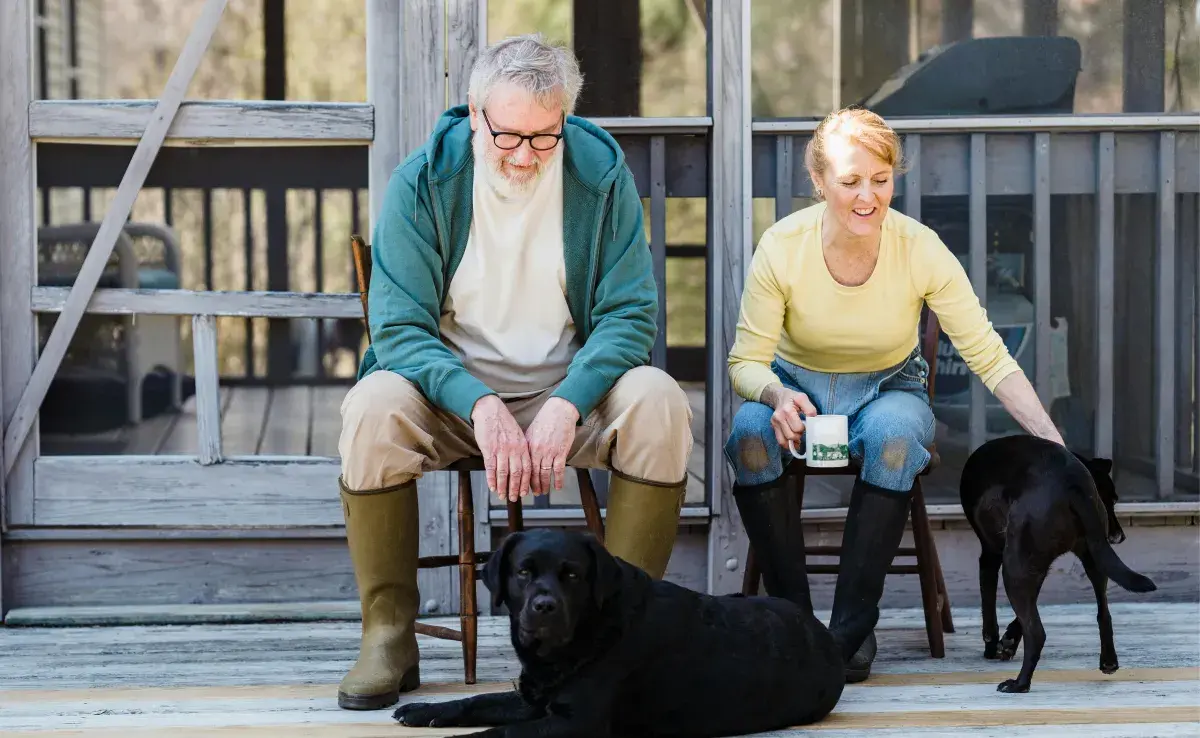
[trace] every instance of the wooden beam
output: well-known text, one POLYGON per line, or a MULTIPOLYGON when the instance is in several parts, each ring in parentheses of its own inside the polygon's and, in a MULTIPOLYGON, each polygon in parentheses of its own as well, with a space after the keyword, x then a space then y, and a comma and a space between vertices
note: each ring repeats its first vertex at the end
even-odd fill
POLYGON ((715 516, 709 535, 708 590, 717 594, 740 591, 747 547, 743 528, 732 497, 732 477, 722 451, 737 404, 728 379, 727 358, 734 341, 741 292, 752 246, 751 216, 750 157, 751 136, 749 39, 751 18, 749 0, 708 4, 712 91, 709 103, 714 124, 711 140, 711 194, 709 212, 708 308, 707 319, 708 352, 705 474, 709 502, 715 516))
MULTIPOLYGON (((182 103, 165 136, 164 145, 191 146, 282 145, 362 145, 370 142, 373 134, 373 108, 371 104, 349 103, 255 101, 190 101, 182 103)), ((29 105, 30 135, 39 143, 132 144, 139 139, 154 115, 155 100, 38 100, 29 105)))
POLYGON ((1175 329, 1177 319, 1176 286, 1176 216, 1175 163, 1176 133, 1164 132, 1160 135, 1159 154, 1159 181, 1154 291, 1157 303, 1154 313, 1155 397, 1154 429, 1157 486, 1160 498, 1170 498, 1175 491, 1176 449, 1175 445, 1176 401, 1176 354, 1182 347, 1177 344, 1175 329))
MULTIPOLYGON (((447 106, 467 103, 468 99, 470 75, 480 51, 487 43, 486 28, 487 0, 446 0, 446 30, 448 39, 446 51, 447 106)), ((490 494, 486 482, 486 472, 470 473, 473 511, 473 530, 468 532, 472 537, 476 551, 486 551, 492 548, 490 521, 490 494)), ((457 550, 459 538, 458 516, 451 513, 448 517, 448 542, 451 550, 457 550)), ((459 602, 462 584, 459 578, 451 576, 449 580, 449 595, 455 603, 459 602)), ((476 584, 476 597, 479 602, 488 602, 489 593, 479 580, 476 584)), ((459 490, 459 474, 450 472, 447 476, 451 490, 459 490)))
POLYGON ((467 104, 470 75, 480 50, 487 45, 486 26, 487 0, 447 0, 447 32, 449 39, 447 50, 448 67, 447 71, 448 105, 467 104))
POLYGON ((369 220, 365 240, 370 243, 377 217, 382 205, 391 173, 403 158, 400 142, 401 101, 399 81, 400 51, 400 0, 367 0, 366 40, 367 52, 367 100, 374 108, 374 125, 369 152, 369 220))
MULTIPOLYGON (((14 415, 37 359, 36 321, 30 310, 30 291, 35 283, 35 167, 34 148, 29 137, 27 110, 33 96, 33 21, 31 0, 0 2, 0 182, 0 290, 0 342, 4 347, 0 362, 2 412, 0 420, 7 424, 14 415)), ((10 525, 25 525, 33 521, 34 461, 38 453, 37 426, 35 418, 31 426, 34 439, 15 456, 7 452, 2 454, 7 509, 5 522, 10 525)))
POLYGON ((399 144, 402 158, 421 145, 432 131, 437 120, 447 106, 445 52, 445 0, 407 0, 401 4, 399 16, 399 44, 400 48, 399 81, 399 100, 403 101, 399 129, 399 144))
POLYGON ((221 461, 222 455, 221 430, 221 408, 220 404, 216 321, 214 315, 198 315, 193 317, 192 325, 193 351, 195 368, 197 433, 199 444, 199 458, 201 465, 210 465, 221 461))
MULTIPOLYGON (((1164 113, 1159 114, 1067 115, 1039 116, 985 116, 897 119, 888 123, 897 133, 927 133, 1010 132, 1027 133, 1031 130, 1061 132, 1136 131, 1155 131, 1166 129, 1181 131, 1194 131, 1200 124, 1200 113, 1164 113)), ((767 120, 755 122, 752 129, 756 133, 775 133, 812 134, 820 121, 767 120)))
POLYGON ((10 469, 36 419, 39 407, 61 362, 125 222, 128 218, 137 195, 220 19, 228 0, 208 0, 177 59, 152 118, 139 142, 120 185, 81 267, 64 309, 54 327, 5 432, 4 452, 5 474, 10 469))
MULTIPOLYGON (((101 288, 96 290, 87 305, 86 312, 93 314, 124 315, 203 315, 246 317, 305 318, 357 318, 361 316, 361 304, 356 293, 298 293, 294 292, 153 290, 101 288)), ((36 313, 58 313, 65 309, 70 289, 55 287, 38 287, 33 289, 32 311, 36 313)))

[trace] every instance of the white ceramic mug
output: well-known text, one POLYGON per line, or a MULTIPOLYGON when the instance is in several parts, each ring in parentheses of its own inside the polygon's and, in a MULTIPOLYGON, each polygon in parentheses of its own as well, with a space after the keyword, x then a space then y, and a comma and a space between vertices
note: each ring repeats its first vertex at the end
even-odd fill
POLYGON ((810 467, 844 467, 849 465, 848 434, 848 419, 847 415, 823 414, 804 418, 805 428, 804 433, 805 453, 797 453, 794 442, 788 441, 789 449, 793 457, 806 460, 806 465, 810 467))

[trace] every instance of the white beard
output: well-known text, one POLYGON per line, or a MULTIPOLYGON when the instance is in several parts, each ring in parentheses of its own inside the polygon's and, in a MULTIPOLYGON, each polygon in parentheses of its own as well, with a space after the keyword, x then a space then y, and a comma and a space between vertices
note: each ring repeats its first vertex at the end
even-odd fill
POLYGON ((521 181, 513 181, 503 174, 500 168, 504 157, 494 159, 489 156, 484 136, 491 134, 477 130, 472 137, 473 156, 484 163, 483 171, 487 183, 498 196, 505 200, 524 197, 530 193, 538 183, 548 168, 555 163, 555 158, 562 155, 562 142, 556 147, 550 160, 544 161, 534 158, 536 169, 533 175, 521 181))

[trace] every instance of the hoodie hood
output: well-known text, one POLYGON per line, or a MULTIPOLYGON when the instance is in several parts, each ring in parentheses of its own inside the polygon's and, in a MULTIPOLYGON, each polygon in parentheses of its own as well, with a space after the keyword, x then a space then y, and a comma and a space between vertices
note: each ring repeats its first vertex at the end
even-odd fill
MULTIPOLYGON (((607 193, 612 187, 625 163, 624 152, 613 137, 606 131, 581 117, 567 116, 564 128, 564 169, 590 190, 599 195, 607 193)), ((468 105, 453 106, 438 117, 434 129, 424 144, 424 152, 429 163, 429 176, 434 183, 455 175, 473 164, 472 134, 468 105)))

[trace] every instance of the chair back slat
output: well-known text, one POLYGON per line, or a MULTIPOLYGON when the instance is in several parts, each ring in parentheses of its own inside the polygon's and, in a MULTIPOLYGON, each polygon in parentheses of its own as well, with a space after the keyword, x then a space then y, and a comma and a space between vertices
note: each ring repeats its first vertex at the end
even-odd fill
POLYGON ((351 235, 352 251, 355 266, 358 291, 363 311, 363 320, 364 326, 369 333, 368 296, 372 267, 370 248, 359 235, 351 235))
POLYGON ((928 364, 929 370, 927 393, 932 401, 935 390, 935 379, 937 372, 937 350, 940 325, 936 314, 926 306, 923 309, 924 324, 921 344, 922 348, 922 354, 928 364))

